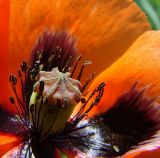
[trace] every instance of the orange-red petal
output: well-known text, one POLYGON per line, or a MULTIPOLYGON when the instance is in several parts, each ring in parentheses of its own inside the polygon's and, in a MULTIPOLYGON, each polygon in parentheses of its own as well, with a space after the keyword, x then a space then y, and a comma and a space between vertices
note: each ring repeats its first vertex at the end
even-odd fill
MULTIPOLYGON (((89 90, 93 89, 102 82, 106 82, 107 85, 106 85, 104 94, 102 99, 99 105, 92 111, 92 115, 95 114, 101 113, 105 111, 111 107, 117 98, 127 90, 130 89, 133 84, 137 81, 139 81, 139 85, 140 87, 144 87, 144 86, 148 87, 148 91, 147 95, 151 96, 152 97, 159 96, 160 92, 160 37, 160 31, 149 31, 136 40, 136 41, 127 51, 123 56, 107 69, 100 74, 94 81, 89 90)), ((159 149, 155 152, 159 153, 159 149)), ((159 102, 160 101, 157 97, 157 101, 159 102)), ((151 155, 155 153, 150 153, 151 155)), ((144 157, 139 157, 142 158, 144 157)), ((159 157, 154 157, 157 158, 159 157)))
POLYGON ((9 63, 13 66, 9 68, 11 72, 16 70, 14 68, 19 66, 21 60, 25 58, 27 59, 30 52, 37 38, 45 29, 57 30, 66 30, 76 38, 78 42, 77 45, 79 52, 83 54, 84 59, 92 60, 94 64, 91 67, 90 72, 96 71, 97 74, 109 65, 116 59, 124 53, 124 52, 140 34, 150 29, 149 25, 144 14, 136 5, 132 0, 114 0, 110 1, 106 0, 96 1, 98 0, 91 0, 88 4, 88 1, 84 0, 79 1, 77 0, 42 0, 40 3, 39 0, 12 0, 11 6, 10 27, 10 54, 9 63))
POLYGON ((0 134, 0 157, 6 153, 11 149, 20 143, 21 139, 17 137, 14 136, 1 133, 0 134))
POLYGON ((147 151, 149 152, 146 151, 142 153, 135 157, 133 158, 159 158, 160 156, 160 149, 156 149, 158 150, 149 151, 151 152, 147 151))
POLYGON ((149 151, 147 151, 139 152, 131 154, 127 154, 124 156, 122 157, 125 158, 159 158, 160 156, 160 148, 155 150, 149 151))
POLYGON ((160 70, 160 31, 147 31, 149 32, 143 34, 142 36, 138 38, 134 44, 128 49, 126 53, 113 64, 108 68, 105 70, 95 79, 90 88, 90 90, 93 89, 102 82, 105 82, 106 84, 105 90, 101 103, 97 106, 96 110, 103 112, 107 110, 115 101, 119 96, 127 90, 130 89, 133 84, 137 81, 139 81, 139 86, 148 86, 150 90, 149 91, 149 95, 153 97, 159 95, 160 93, 160 74, 159 76, 160 70))
POLYGON ((1 89, 0 96, 0 105, 5 106, 9 103, 7 101, 8 99, 8 50, 9 32, 9 15, 10 11, 9 9, 10 5, 10 1, 8 0, 0 0, 0 61, 0 85, 1 89))

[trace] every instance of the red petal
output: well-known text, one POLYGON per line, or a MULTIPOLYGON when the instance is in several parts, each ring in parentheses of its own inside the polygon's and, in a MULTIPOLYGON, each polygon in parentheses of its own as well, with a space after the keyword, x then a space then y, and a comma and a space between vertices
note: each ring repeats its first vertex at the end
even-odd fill
POLYGON ((142 153, 135 157, 133 158, 159 158, 160 156, 160 149, 156 150, 150 151, 147 151, 142 153))
POLYGON ((14 68, 19 66, 19 62, 25 58, 27 58, 37 38, 46 28, 50 30, 66 30, 74 36, 77 40, 77 47, 80 53, 82 53, 84 60, 92 60, 94 64, 90 66, 89 74, 93 72, 93 69, 97 74, 115 61, 118 57, 122 55, 125 51, 133 42, 137 37, 147 30, 150 30, 150 28, 146 18, 143 12, 136 5, 132 0, 124 0, 123 3, 119 0, 113 0, 108 2, 107 0, 91 0, 89 3, 85 0, 48 0, 39 2, 39 0, 15 0, 11 3, 10 34, 10 52, 11 50, 9 61, 16 66, 10 69, 13 72, 14 68))
POLYGON ((20 143, 21 140, 22 139, 15 136, 5 134, 1 133, 0 134, 0 157, 10 150, 11 149, 20 143))
POLYGON ((149 89, 148 94, 152 97, 158 96, 160 91, 160 74, 159 76, 160 68, 160 31, 148 31, 137 39, 134 44, 130 47, 126 53, 107 69, 102 72, 93 82, 90 88, 91 90, 93 89, 102 82, 106 83, 104 94, 101 101, 92 113, 104 112, 111 107, 117 98, 127 90, 137 81, 139 81, 139 86, 142 87, 146 86, 150 86, 149 89))
POLYGON ((122 158, 159 158, 160 156, 160 147, 159 149, 150 151, 146 151, 139 153, 135 152, 137 153, 129 154, 126 155, 122 158))
POLYGON ((1 71, 0 78, 0 84, 1 88, 0 99, 0 104, 5 106, 5 108, 7 104, 8 106, 9 101, 7 101, 8 99, 8 53, 9 29, 9 23, 10 5, 9 0, 0 0, 0 39, 0 60, 1 58, 0 67, 0 73, 1 71))

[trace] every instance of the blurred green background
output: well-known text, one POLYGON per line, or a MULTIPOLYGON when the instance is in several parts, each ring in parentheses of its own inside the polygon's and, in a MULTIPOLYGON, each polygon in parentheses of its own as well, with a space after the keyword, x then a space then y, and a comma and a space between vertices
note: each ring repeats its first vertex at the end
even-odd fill
POLYGON ((147 15, 153 29, 157 30, 160 29, 160 0, 134 0, 144 11, 144 13, 145 11, 147 15))

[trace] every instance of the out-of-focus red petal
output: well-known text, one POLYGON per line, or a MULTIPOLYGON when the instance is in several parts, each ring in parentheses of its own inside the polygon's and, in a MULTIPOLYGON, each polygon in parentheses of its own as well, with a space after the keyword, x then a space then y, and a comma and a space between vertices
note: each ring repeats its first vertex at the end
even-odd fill
POLYGON ((20 143, 22 139, 18 137, 12 135, 8 135, 3 133, 0 133, 0 157, 1 157, 11 149, 20 143))
POLYGON ((1 88, 0 95, 0 105, 3 105, 5 108, 7 104, 8 106, 9 101, 8 100, 8 67, 8 53, 9 29, 9 23, 10 5, 10 0, 0 0, 0 90, 1 88))
POLYGON ((148 152, 146 151, 142 153, 137 156, 133 157, 136 158, 159 158, 160 156, 160 148, 159 150, 155 150, 148 152))
POLYGON ((140 152, 136 152, 132 154, 127 154, 121 158, 159 158, 160 156, 160 148, 155 150, 150 151, 146 151, 142 152, 138 153, 140 152))

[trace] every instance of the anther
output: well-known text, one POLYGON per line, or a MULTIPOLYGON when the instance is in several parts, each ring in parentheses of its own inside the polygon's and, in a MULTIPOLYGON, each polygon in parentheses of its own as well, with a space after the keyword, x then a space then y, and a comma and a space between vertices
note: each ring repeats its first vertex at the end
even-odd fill
POLYGON ((55 54, 60 53, 57 55, 61 55, 62 51, 62 48, 58 46, 56 46, 55 50, 54 48, 54 52, 55 54))
POLYGON ((81 102, 82 104, 86 103, 86 102, 85 98, 81 98, 81 102))
POLYGON ((49 70, 51 70, 51 68, 53 68, 59 66, 60 60, 61 60, 61 56, 63 52, 61 47, 57 46, 53 49, 53 55, 55 56, 52 56, 51 61, 52 62, 49 66, 49 70))
POLYGON ((37 59, 39 62, 42 58, 42 52, 43 51, 39 50, 37 52, 37 59))
POLYGON ((62 70, 62 72, 64 72, 68 71, 72 58, 72 56, 70 56, 62 70))
POLYGON ((9 98, 11 104, 15 104, 15 101, 13 97, 11 95, 9 98))
POLYGON ((103 82, 97 87, 97 91, 101 90, 102 89, 103 89, 106 84, 103 82))
POLYGON ((81 100, 82 106, 75 116, 74 115, 73 120, 76 120, 74 124, 75 124, 75 125, 79 122, 86 116, 87 116, 91 109, 99 103, 103 95, 104 88, 105 84, 103 81, 89 96, 87 100, 86 100, 82 98, 81 100), (87 105, 91 99, 95 94, 96 92, 98 93, 97 96, 96 96, 94 101, 89 106, 87 110, 85 110, 87 106, 87 105))
POLYGON ((49 72, 52 68, 54 63, 55 54, 53 54, 49 57, 48 62, 48 70, 49 72))
POLYGON ((48 60, 49 64, 52 64, 55 56, 53 53, 49 58, 48 60))
POLYGON ((14 85, 18 84, 17 83, 17 79, 15 75, 10 75, 9 77, 9 81, 14 85))
POLYGON ((15 108, 18 114, 18 116, 16 117, 19 123, 20 122, 23 126, 23 127, 27 129, 28 131, 29 129, 27 125, 27 123, 25 119, 25 117, 24 119, 21 113, 23 112, 21 108, 19 109, 15 102, 14 98, 11 96, 9 98, 10 102, 15 108), (19 118, 18 119, 18 117, 19 117, 19 118))
POLYGON ((23 61, 21 65, 21 68, 23 72, 26 72, 28 68, 27 62, 25 61, 23 61))

